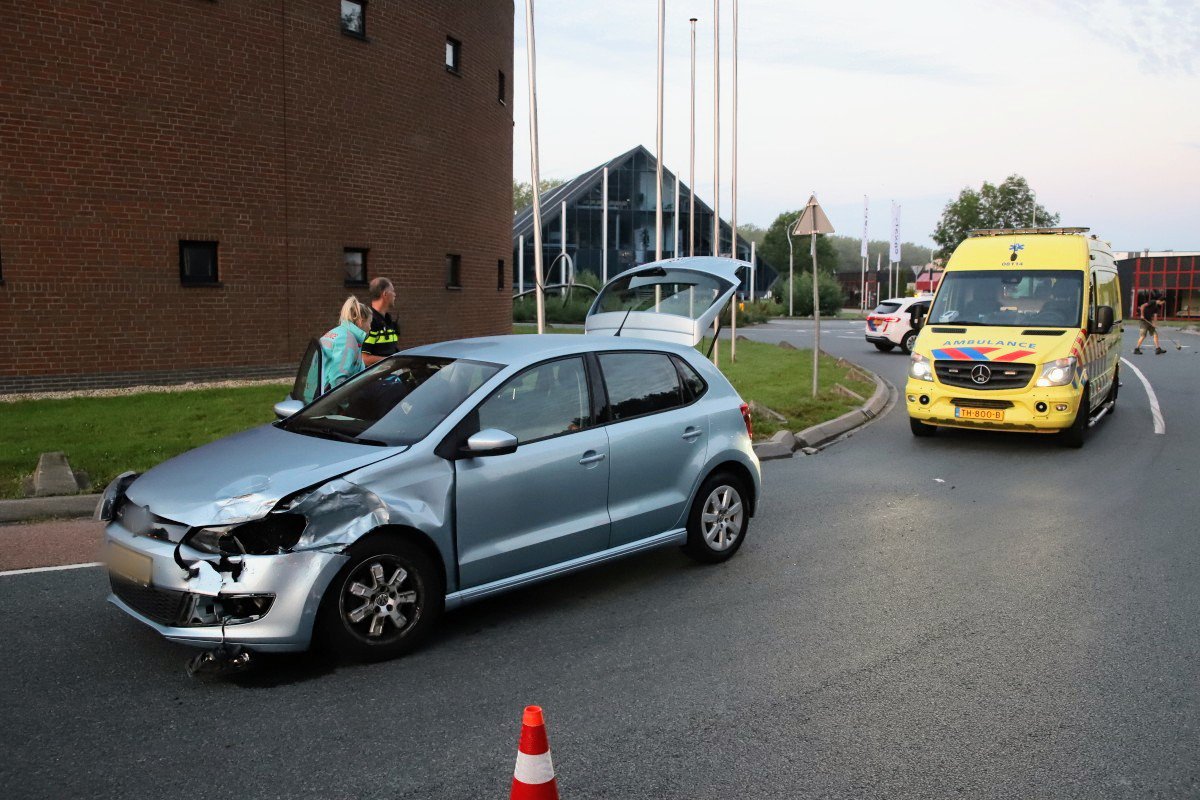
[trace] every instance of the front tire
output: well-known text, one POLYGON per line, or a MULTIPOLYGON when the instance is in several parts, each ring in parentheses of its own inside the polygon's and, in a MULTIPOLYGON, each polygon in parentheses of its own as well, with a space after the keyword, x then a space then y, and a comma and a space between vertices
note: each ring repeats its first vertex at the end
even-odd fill
POLYGON ((910 429, 913 435, 921 438, 934 436, 937 430, 937 426, 928 424, 910 416, 909 419, 910 425, 910 429))
POLYGON ((683 548, 684 552, 695 560, 705 563, 716 563, 727 560, 735 554, 744 541, 749 519, 749 510, 746 491, 741 481, 730 473, 718 472, 706 479, 697 493, 689 514, 687 528, 688 533, 687 542, 683 548))
POLYGON ((895 348, 895 344, 888 342, 873 342, 874 346, 881 352, 890 352, 895 348))
POLYGON ((442 575, 433 559, 412 540, 393 534, 379 534, 368 538, 349 548, 350 559, 337 574, 325 592, 316 620, 317 641, 331 652, 359 661, 375 661, 393 658, 414 650, 429 634, 443 611, 445 594, 442 575))
POLYGON ((1071 425, 1059 434, 1061 446, 1077 449, 1082 447, 1085 441, 1090 413, 1090 385, 1085 385, 1076 415, 1071 425))
POLYGON ((911 330, 902 337, 900 348, 906 354, 911 354, 918 332, 915 330, 911 330))

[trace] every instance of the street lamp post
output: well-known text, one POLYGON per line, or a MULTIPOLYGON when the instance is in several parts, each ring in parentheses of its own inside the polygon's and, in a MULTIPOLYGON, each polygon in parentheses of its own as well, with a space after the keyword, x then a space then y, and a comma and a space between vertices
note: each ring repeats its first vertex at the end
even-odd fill
POLYGON ((794 317, 794 259, 792 235, 792 226, 790 223, 786 228, 789 247, 789 280, 788 284, 789 296, 789 309, 788 313, 789 317, 794 317))

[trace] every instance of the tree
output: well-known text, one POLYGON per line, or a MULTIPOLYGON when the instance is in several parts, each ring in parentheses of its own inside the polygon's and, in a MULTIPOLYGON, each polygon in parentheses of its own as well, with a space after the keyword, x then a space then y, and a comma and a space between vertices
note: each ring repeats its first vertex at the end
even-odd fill
POLYGON ((738 226, 738 234, 739 240, 755 244, 757 248, 761 248, 766 230, 752 223, 746 223, 738 226))
MULTIPOLYGON (((803 209, 780 213, 766 231, 761 244, 757 246, 757 253, 782 275, 786 277, 789 252, 787 229, 795 224, 803 209)), ((836 273, 838 262, 838 255, 828 236, 818 236, 817 245, 818 270, 823 274, 832 275, 836 273)), ((809 256, 809 236, 792 236, 792 246, 795 256, 795 267, 797 272, 811 271, 811 260, 809 256)))
POLYGON ((1019 175, 1012 174, 997 186, 985 181, 979 191, 964 187, 957 199, 947 204, 932 236, 939 247, 938 255, 946 259, 966 237, 971 229, 1018 228, 1033 226, 1035 220, 1038 227, 1050 227, 1058 224, 1060 215, 1051 213, 1036 203, 1036 199, 1026 180, 1019 175))
MULTIPOLYGON (((516 214, 533 203, 532 182, 521 182, 513 180, 513 214, 516 214)), ((565 180, 556 178, 544 178, 539 180, 540 191, 543 195, 550 190, 565 183, 565 180)))

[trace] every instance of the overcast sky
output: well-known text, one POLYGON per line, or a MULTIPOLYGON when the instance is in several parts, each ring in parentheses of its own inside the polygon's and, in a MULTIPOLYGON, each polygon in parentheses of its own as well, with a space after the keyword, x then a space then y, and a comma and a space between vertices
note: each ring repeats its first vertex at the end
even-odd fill
MULTIPOLYGON (((870 195, 871 238, 888 239, 890 200, 902 204, 902 239, 926 244, 944 205, 962 189, 1018 173, 1027 178, 1044 206, 1061 214, 1061 224, 1089 226, 1119 249, 1200 250, 1200 3, 1195 0, 932 0, 820 3, 803 0, 741 0, 739 7, 738 222, 766 226, 783 209, 801 207, 814 190, 839 234, 861 235, 863 194, 870 195)), ((542 0, 535 4, 542 177, 570 178, 640 143, 655 150, 657 7, 655 0, 542 0)), ((689 17, 697 16, 696 190, 707 201, 712 197, 713 3, 693 0, 667 0, 664 164, 688 182, 689 112, 689 17)), ((731 194, 732 0, 721 0, 721 212, 728 220, 731 194)), ((514 177, 530 180, 524 1, 516 0, 514 177)))

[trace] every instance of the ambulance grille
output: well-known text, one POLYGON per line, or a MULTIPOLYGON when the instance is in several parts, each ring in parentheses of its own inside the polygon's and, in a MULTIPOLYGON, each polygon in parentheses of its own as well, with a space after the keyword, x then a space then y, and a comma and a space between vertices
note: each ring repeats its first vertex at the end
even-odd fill
POLYGON ((1035 365, 1018 363, 959 360, 936 360, 934 364, 936 377, 942 383, 946 385, 983 391, 1025 388, 1034 375, 1035 365), (982 383, 975 381, 971 372, 978 366, 984 366, 990 373, 987 381, 982 383))

